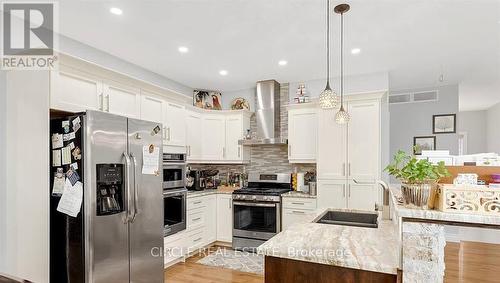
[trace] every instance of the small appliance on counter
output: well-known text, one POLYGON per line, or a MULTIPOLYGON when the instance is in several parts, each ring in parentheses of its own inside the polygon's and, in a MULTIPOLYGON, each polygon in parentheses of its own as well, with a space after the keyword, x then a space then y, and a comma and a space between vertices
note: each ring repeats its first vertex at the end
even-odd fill
POLYGON ((186 186, 188 190, 201 191, 207 189, 216 189, 220 185, 220 181, 218 176, 219 172, 218 170, 200 170, 188 168, 186 175, 186 186))

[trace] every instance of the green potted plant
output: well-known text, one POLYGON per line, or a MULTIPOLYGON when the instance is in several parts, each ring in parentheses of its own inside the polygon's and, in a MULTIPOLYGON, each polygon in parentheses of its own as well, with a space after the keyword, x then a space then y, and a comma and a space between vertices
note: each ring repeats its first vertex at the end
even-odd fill
POLYGON ((443 177, 451 176, 442 161, 435 165, 425 159, 418 160, 415 156, 409 156, 406 152, 399 150, 394 156, 393 162, 384 169, 390 174, 402 182, 401 189, 403 196, 406 205, 414 208, 429 209, 433 208, 435 188, 439 180, 443 177))

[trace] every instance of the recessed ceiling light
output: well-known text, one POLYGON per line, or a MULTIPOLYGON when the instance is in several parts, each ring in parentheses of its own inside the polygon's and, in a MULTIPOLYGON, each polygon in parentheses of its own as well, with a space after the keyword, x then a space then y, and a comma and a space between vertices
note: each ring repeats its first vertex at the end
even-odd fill
POLYGON ((354 54, 355 55, 360 53, 361 51, 361 49, 359 48, 354 48, 352 49, 351 50, 351 54, 354 54))
POLYGON ((111 9, 110 7, 110 12, 113 14, 118 15, 122 15, 123 11, 121 9, 116 7, 112 7, 111 9))
POLYGON ((228 72, 227 70, 220 70, 219 73, 220 75, 225 76, 229 73, 228 72))
POLYGON ((182 53, 186 53, 190 50, 188 48, 184 46, 180 46, 178 49, 179 52, 182 53))
POLYGON ((288 62, 285 60, 281 60, 277 63, 281 66, 283 66, 287 65, 288 62))

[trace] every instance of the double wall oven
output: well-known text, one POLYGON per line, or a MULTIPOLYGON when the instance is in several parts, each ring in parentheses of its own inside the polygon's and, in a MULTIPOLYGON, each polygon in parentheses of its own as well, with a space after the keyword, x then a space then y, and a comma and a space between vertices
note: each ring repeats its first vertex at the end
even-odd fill
POLYGON ((233 192, 233 249, 253 251, 260 245, 281 231, 281 194, 291 190, 291 174, 249 174, 248 186, 233 192))
POLYGON ((186 229, 186 213, 187 191, 185 184, 185 179, 186 165, 185 154, 175 154, 165 153, 163 156, 163 192, 164 214, 164 235, 169 236, 186 229))

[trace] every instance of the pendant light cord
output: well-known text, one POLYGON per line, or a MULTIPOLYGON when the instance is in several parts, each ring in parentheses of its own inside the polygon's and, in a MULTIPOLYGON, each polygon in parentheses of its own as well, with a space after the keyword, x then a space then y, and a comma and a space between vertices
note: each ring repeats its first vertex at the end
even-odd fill
POLYGON ((343 13, 341 13, 341 30, 340 49, 340 63, 341 67, 340 74, 341 79, 340 83, 341 101, 341 106, 343 109, 344 90, 344 78, 343 73, 344 69, 343 64, 343 54, 344 40, 343 35, 344 31, 343 24, 344 22, 343 17, 343 13))
POLYGON ((326 28, 327 34, 327 88, 330 88, 329 80, 330 78, 329 72, 330 68, 330 34, 329 30, 330 26, 330 0, 327 0, 327 30, 326 28))

